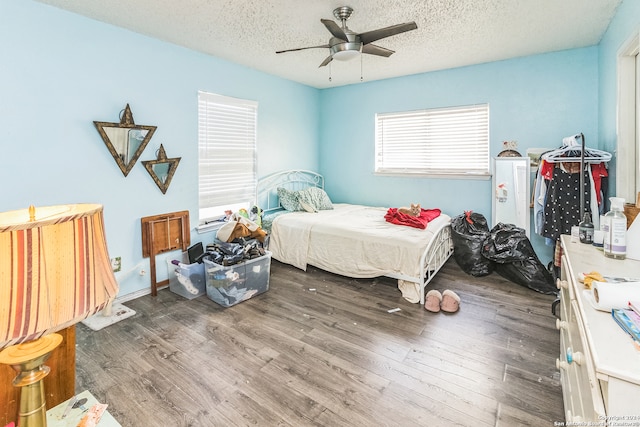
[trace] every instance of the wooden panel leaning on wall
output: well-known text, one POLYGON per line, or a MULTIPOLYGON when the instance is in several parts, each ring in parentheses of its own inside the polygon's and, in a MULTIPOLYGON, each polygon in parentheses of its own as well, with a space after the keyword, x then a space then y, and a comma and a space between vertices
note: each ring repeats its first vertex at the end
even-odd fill
MULTIPOLYGON (((50 372, 44 380, 44 384, 46 399, 46 407, 51 408, 72 397, 75 393, 75 368, 76 356, 75 352, 76 332, 75 325, 58 332, 63 338, 62 344, 53 351, 51 356, 44 364, 50 368, 50 372)), ((13 386, 13 380, 16 376, 16 372, 8 365, 0 365, 0 426, 4 426, 12 422, 17 422, 17 418, 20 389, 13 386)))
POLYGON ((159 254, 179 249, 186 251, 190 243, 189 211, 175 212, 145 217, 141 218, 142 242, 142 251, 143 257, 150 257, 151 285, 151 295, 156 297, 158 288, 169 284, 169 279, 157 283, 156 274, 156 267, 155 256, 159 254))

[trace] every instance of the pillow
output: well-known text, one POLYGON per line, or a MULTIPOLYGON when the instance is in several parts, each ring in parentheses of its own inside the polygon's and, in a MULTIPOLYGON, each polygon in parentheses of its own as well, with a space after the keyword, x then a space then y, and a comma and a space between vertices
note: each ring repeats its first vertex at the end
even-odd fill
POLYGON ((300 200, 298 200, 301 207, 304 211, 312 213, 317 213, 318 211, 314 206, 309 204, 304 201, 300 200))
POLYGON ((279 199, 280 204, 285 210, 292 211, 299 211, 303 210, 298 201, 297 192, 291 191, 281 187, 277 187, 277 192, 279 199))
POLYGON ((317 210, 328 210, 333 209, 332 203, 328 195, 323 189, 315 187, 310 187, 303 190, 298 191, 298 199, 299 203, 303 202, 311 206, 317 210))

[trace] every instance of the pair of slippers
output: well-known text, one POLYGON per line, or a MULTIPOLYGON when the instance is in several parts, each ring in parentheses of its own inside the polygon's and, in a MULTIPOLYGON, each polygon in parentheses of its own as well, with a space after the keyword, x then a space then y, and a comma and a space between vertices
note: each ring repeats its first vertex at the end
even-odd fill
POLYGON ((426 294, 425 309, 431 312, 437 312, 441 311, 452 313, 458 311, 460 303, 460 297, 454 292, 450 290, 445 290, 442 294, 437 290, 431 290, 426 294))

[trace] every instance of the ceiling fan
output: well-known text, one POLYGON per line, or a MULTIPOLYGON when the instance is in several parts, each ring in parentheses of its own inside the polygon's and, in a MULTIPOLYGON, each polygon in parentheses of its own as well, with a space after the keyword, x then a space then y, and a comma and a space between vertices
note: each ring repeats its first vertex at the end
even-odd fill
POLYGON ((348 60, 362 53, 386 57, 392 55, 394 51, 383 47, 372 44, 372 42, 401 33, 417 29, 417 26, 415 22, 404 23, 362 33, 356 33, 352 31, 347 27, 346 22, 353 13, 353 9, 348 6, 344 6, 334 9, 333 14, 342 24, 341 28, 334 20, 321 19, 321 21, 332 35, 328 43, 323 45, 306 47, 277 51, 276 54, 287 52, 318 48, 326 48, 330 49, 330 55, 321 63, 319 67, 325 66, 330 63, 333 59, 342 60, 348 60))

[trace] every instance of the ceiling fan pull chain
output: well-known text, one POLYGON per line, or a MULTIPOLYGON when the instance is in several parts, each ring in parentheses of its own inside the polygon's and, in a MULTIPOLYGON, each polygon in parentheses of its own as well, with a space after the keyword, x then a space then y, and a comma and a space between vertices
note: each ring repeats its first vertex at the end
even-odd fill
POLYGON ((333 81, 332 80, 332 67, 330 62, 329 64, 329 82, 333 81))
POLYGON ((360 80, 362 83, 363 79, 363 57, 364 56, 360 55, 361 62, 360 67, 360 72, 361 70, 360 75, 361 73, 360 80))

